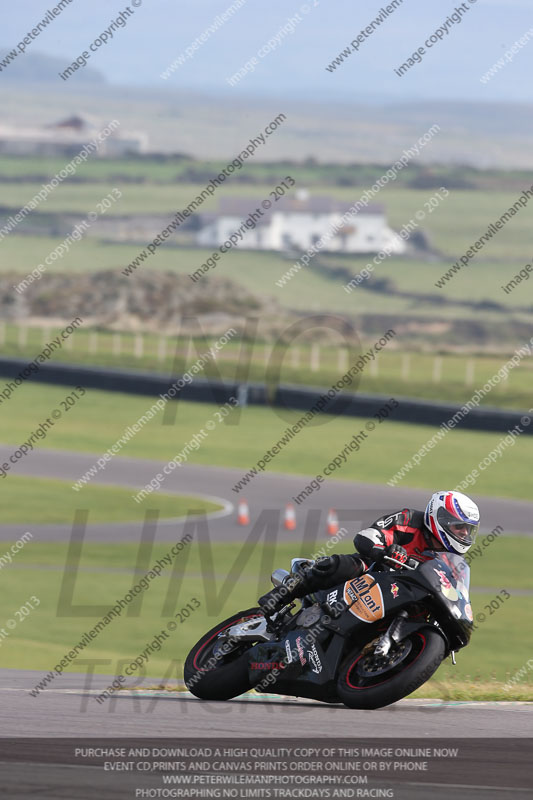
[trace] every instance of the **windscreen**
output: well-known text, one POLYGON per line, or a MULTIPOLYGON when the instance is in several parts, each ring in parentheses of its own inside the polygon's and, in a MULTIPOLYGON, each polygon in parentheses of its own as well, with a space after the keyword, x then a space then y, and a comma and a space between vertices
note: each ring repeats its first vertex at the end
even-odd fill
POLYGON ((458 591, 466 596, 469 594, 470 580, 470 568, 464 558, 460 555, 442 551, 425 550, 423 555, 438 559, 443 562, 449 568, 456 583, 458 591))

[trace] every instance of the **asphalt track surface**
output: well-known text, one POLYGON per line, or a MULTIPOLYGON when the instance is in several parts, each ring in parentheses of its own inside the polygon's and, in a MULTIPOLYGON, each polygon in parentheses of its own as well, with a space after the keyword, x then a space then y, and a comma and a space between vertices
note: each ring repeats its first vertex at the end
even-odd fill
MULTIPOLYGON (((232 737, 245 739, 259 735, 272 739, 313 735, 326 740, 337 736, 459 738, 505 739, 530 736, 533 729, 533 703, 466 703, 406 700, 378 711, 354 711, 346 708, 284 698, 237 699, 226 703, 205 703, 183 693, 162 693, 152 690, 158 681, 146 678, 134 692, 122 694, 100 707, 94 696, 107 687, 114 676, 63 675, 35 698, 28 693, 43 676, 41 672, 0 669, 1 737, 99 737, 232 737)), ((234 506, 240 497, 231 488, 242 476, 242 470, 186 465, 167 478, 162 491, 219 498, 225 509, 207 519, 211 542, 242 542, 263 512, 274 522, 265 535, 294 540, 296 556, 302 542, 324 541, 327 509, 336 508, 341 523, 354 533, 387 511, 406 506, 422 508, 428 499, 425 491, 329 480, 318 495, 297 508, 297 531, 283 531, 282 512, 286 503, 306 485, 308 477, 261 473, 243 493, 251 509, 251 527, 236 526, 234 506)), ((17 797, 94 797, 80 793, 80 787, 90 783, 99 788, 100 797, 130 797, 135 795, 118 789, 106 795, 104 775, 81 765, 67 768, 56 775, 53 793, 42 792, 43 777, 31 777, 23 763, 18 768, 10 762, 9 773, 17 797)), ((469 780, 468 787, 452 780, 416 785, 407 779, 394 789, 396 798, 449 798, 450 794, 475 800, 483 798, 528 797, 519 787, 531 786, 531 766, 514 787, 469 780)), ((30 454, 13 469, 14 474, 75 481, 96 462, 95 455, 38 449, 30 454)), ((531 536, 532 503, 474 496, 482 508, 484 534, 500 524, 505 531, 531 536)), ((130 488, 133 495, 161 470, 163 463, 116 457, 93 482, 130 488)), ((139 540, 142 524, 91 524, 89 513, 86 541, 119 542, 139 540)), ((37 541, 69 541, 71 525, 30 527, 37 541)), ((155 541, 175 541, 184 530, 185 520, 159 521, 155 541)), ((12 540, 28 529, 23 525, 0 525, 0 540, 12 540)), ((157 494, 145 501, 145 508, 157 508, 157 494)), ((40 769, 48 769, 45 745, 42 758, 37 759, 40 769)), ((0 461, 13 452, 11 447, 1 446, 0 461)), ((82 489, 79 506, 84 509, 82 489)))
POLYGON ((157 686, 157 679, 147 677, 132 694, 121 694, 101 705, 96 702, 96 695, 108 687, 114 676, 65 673, 35 698, 28 691, 44 676, 41 671, 0 669, 0 695, 3 726, 1 735, 22 736, 98 736, 173 737, 185 734, 189 737, 238 737, 261 736, 274 738, 311 736, 324 737, 355 735, 382 737, 474 737, 493 738, 530 736, 533 729, 533 703, 462 703, 439 701, 405 700, 384 709, 372 711, 355 711, 340 705, 327 705, 312 701, 280 698, 268 699, 253 695, 221 703, 205 702, 180 692, 162 693, 148 688, 157 686))
POLYGON ((137 693, 124 694, 99 706, 95 696, 109 684, 111 676, 96 676, 89 681, 85 675, 66 674, 53 687, 32 698, 27 689, 43 676, 33 671, 0 670, 0 699, 2 706, 2 737, 17 755, 12 760, 1 754, 2 783, 6 797, 101 798, 135 797, 133 786, 140 786, 139 775, 117 782, 115 776, 79 763, 58 764, 54 755, 57 738, 93 739, 92 746, 105 746, 106 738, 169 739, 167 745, 185 744, 197 738, 223 745, 233 738, 250 745, 259 736, 275 745, 292 737, 299 746, 310 736, 324 745, 330 740, 344 738, 348 744, 366 744, 370 738, 386 741, 395 738, 405 747, 415 739, 425 745, 445 739, 455 746, 468 738, 468 757, 460 773, 454 773, 453 764, 437 777, 405 774, 387 780, 379 775, 379 787, 391 787, 396 800, 449 800, 450 794, 462 800, 502 799, 522 800, 531 797, 530 742, 523 744, 533 728, 533 704, 511 703, 454 703, 406 700, 378 711, 356 711, 341 707, 275 697, 269 701, 238 699, 223 703, 208 703, 177 693, 162 693, 139 688, 137 693), (42 737, 42 745, 30 749, 18 737, 42 737), (502 780, 503 770, 513 758, 512 773, 502 780), (512 757, 501 754, 501 742, 511 749, 512 757))
MULTIPOLYGON (((283 510, 292 497, 300 493, 310 477, 279 474, 259 474, 239 495, 231 490, 244 473, 242 469, 184 465, 166 479, 160 491, 212 497, 226 505, 225 511, 210 517, 208 524, 210 540, 221 542, 243 541, 251 529, 236 526, 234 506, 242 496, 249 504, 252 527, 263 512, 268 523, 265 536, 291 537, 297 547, 303 539, 310 544, 324 540, 328 508, 335 508, 340 522, 351 534, 372 522, 386 512, 405 507, 425 508, 430 492, 423 490, 389 487, 380 485, 328 480, 321 489, 296 508, 297 529, 289 534, 283 530, 283 510)), ((95 462, 99 455, 39 449, 30 453, 12 469, 12 474, 55 478, 75 483, 95 462)), ((479 503, 482 514, 481 534, 489 532, 499 525, 507 532, 531 536, 533 529, 533 503, 522 501, 471 495, 479 503)), ((132 488, 132 497, 162 469, 164 462, 115 457, 92 482, 132 488)), ((91 524, 89 512, 86 541, 137 541, 143 524, 91 524)), ((32 527, 32 532, 40 541, 67 541, 71 532, 71 525, 32 527)), ((159 521, 156 537, 158 541, 174 541, 185 525, 185 521, 159 521)), ((0 529, 0 540, 16 538, 28 528, 23 525, 2 525, 0 529)), ((145 509, 157 509, 157 494, 153 493, 142 502, 145 509)), ((0 461, 4 461, 13 451, 12 447, 0 446, 0 461)), ((80 509, 84 509, 83 489, 78 492, 80 509)))

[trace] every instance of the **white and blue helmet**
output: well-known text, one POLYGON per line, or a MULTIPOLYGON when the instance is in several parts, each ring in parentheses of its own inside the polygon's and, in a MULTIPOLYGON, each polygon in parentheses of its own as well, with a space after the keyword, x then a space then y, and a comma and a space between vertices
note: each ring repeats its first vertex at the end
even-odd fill
POLYGON ((424 517, 426 526, 430 531, 442 544, 447 551, 460 554, 465 554, 475 541, 479 525, 480 516, 478 506, 468 497, 460 492, 452 491, 441 491, 433 494, 426 508, 424 517))

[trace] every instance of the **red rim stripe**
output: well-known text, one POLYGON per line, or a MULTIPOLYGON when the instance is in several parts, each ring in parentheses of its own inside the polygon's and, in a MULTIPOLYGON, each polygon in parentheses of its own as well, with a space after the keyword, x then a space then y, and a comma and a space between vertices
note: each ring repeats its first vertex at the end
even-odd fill
POLYGON ((223 631, 228 628, 248 620, 253 619, 257 617, 261 617, 263 614, 257 614, 231 621, 222 627, 217 629, 207 641, 201 646, 197 652, 193 661, 193 667, 199 671, 205 671, 205 670, 197 666, 197 660, 200 654, 205 647, 217 636, 223 631))

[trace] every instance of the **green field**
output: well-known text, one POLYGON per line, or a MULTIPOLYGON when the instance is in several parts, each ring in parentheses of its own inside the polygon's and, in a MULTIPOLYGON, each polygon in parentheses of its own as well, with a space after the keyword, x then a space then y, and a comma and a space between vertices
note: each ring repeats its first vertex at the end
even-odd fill
MULTIPOLYGON (((181 182, 173 184, 148 183, 141 185, 118 181, 106 183, 76 183, 65 181, 50 194, 45 203, 46 212, 86 213, 116 186, 123 192, 123 197, 106 213, 119 215, 149 212, 173 215, 177 209, 187 206, 201 190, 201 184, 181 182)), ((485 231, 489 223, 500 217, 516 200, 521 192, 451 190, 449 195, 424 221, 424 226, 435 238, 434 244, 446 254, 461 253, 480 232, 485 231)), ((424 210, 424 204, 434 193, 434 189, 400 189, 395 186, 385 186, 379 193, 379 202, 385 205, 393 227, 401 228, 418 210, 424 210)), ((524 208, 489 245, 491 258, 516 258, 530 255, 528 248, 528 213, 524 208)), ((215 210, 220 197, 242 196, 252 201, 264 199, 274 187, 271 183, 252 185, 229 182, 201 205, 203 210, 215 210)), ((41 189, 41 183, 4 182, 3 187, 14 209, 20 208, 41 189)), ((323 191, 348 205, 358 199, 364 192, 366 185, 358 187, 329 187, 323 191)), ((522 187, 527 188, 531 185, 525 179, 522 187)))
MULTIPOLYGON (((192 598, 196 597, 202 606, 181 623, 159 651, 153 654, 147 668, 147 675, 181 678, 181 665, 188 651, 198 638, 218 621, 242 609, 253 607, 258 596, 270 587, 269 574, 272 568, 288 565, 293 555, 311 555, 294 544, 279 541, 276 545, 252 544, 241 546, 216 544, 209 547, 193 542, 175 558, 175 574, 167 570, 149 584, 133 616, 122 615, 103 630, 83 654, 84 666, 73 664, 68 669, 79 671, 86 668, 87 660, 97 659, 96 673, 119 674, 192 598)), ((6 597, 5 616, 9 617, 34 594, 41 603, 2 643, 2 667, 34 669, 48 672, 118 599, 124 596, 136 580, 131 571, 137 557, 137 545, 85 545, 79 564, 68 560, 66 544, 29 542, 15 557, 16 562, 3 570, 2 579, 6 597), (93 611, 79 612, 60 599, 64 567, 77 568, 72 605, 99 606, 93 611)), ((458 667, 452 669, 447 661, 437 673, 438 680, 453 677, 455 681, 504 681, 522 667, 531 655, 524 625, 533 612, 533 598, 512 593, 532 588, 529 566, 533 553, 533 544, 529 539, 506 537, 495 542, 472 567, 473 609, 477 614, 505 588, 512 596, 484 621, 473 634, 471 644, 458 654, 458 667), (483 594, 475 592, 475 586, 484 586, 483 594)), ((150 565, 168 552, 170 545, 155 545, 150 558, 150 565)), ((335 547, 338 552, 350 550, 350 542, 335 547)), ((532 675, 522 683, 533 691, 532 675)), ((61 687, 60 678, 56 678, 56 688, 61 687)))
MULTIPOLYGON (((221 260, 211 275, 234 280, 254 294, 273 298, 284 307, 300 311, 341 313, 356 316, 378 307, 383 314, 409 314, 425 316, 434 314, 437 307, 439 318, 463 318, 467 313, 469 319, 484 321, 488 319, 501 320, 501 315, 490 309, 476 310, 452 303, 441 306, 442 294, 433 284, 450 267, 450 260, 439 264, 391 258, 375 270, 374 277, 351 293, 342 290, 346 282, 305 267, 281 289, 275 283, 296 261, 271 252, 231 252, 221 260), (371 289, 374 281, 384 277, 390 278, 402 292, 411 292, 411 296, 399 297, 371 289), (435 302, 418 299, 419 294, 435 295, 435 302)), ((480 262, 479 268, 483 270, 484 280, 479 283, 479 272, 466 270, 455 278, 444 293, 452 298, 494 301, 510 310, 530 304, 517 292, 506 295, 501 289, 501 284, 507 283, 528 261, 525 255, 523 261, 480 262), (465 295, 464 282, 470 282, 469 292, 476 283, 475 294, 465 295)), ((81 272, 101 270, 121 270, 134 260, 147 243, 127 244, 100 241, 94 238, 87 238, 76 243, 54 266, 47 268, 49 272, 81 272)), ((10 236, 1 243, 3 256, 0 270, 4 272, 19 272, 20 278, 13 278, 13 284, 32 272, 63 239, 44 236, 10 236)), ((202 248, 162 247, 140 268, 146 273, 157 270, 174 272, 181 275, 193 274, 213 252, 202 248)), ((344 257, 341 264, 354 275, 366 267, 370 259, 366 257, 344 257)), ((341 263, 340 257, 322 257, 325 266, 341 263)), ((202 280, 209 286, 209 275, 202 280)))
MULTIPOLYGON (((123 183, 118 180, 110 183, 74 183, 65 181, 50 194, 41 209, 47 213, 78 213, 85 216, 116 186, 123 196, 106 212, 106 216, 150 213, 168 215, 169 221, 178 209, 186 207, 201 192, 202 185, 181 182, 171 185, 148 183, 141 186, 134 183, 123 183)), ((419 226, 429 234, 434 247, 447 256, 457 258, 485 232, 489 224, 500 218, 519 197, 520 192, 452 190, 436 209, 428 213, 419 226)), ((483 262, 498 259, 509 263, 531 258, 528 212, 526 207, 511 220, 499 234, 486 245, 480 257, 483 262)), ((435 190, 400 189, 390 185, 380 191, 376 201, 385 206, 390 224, 398 230, 420 211, 425 211, 424 203, 432 197, 435 190)), ((241 197, 250 199, 250 211, 255 208, 256 202, 267 198, 274 187, 272 183, 252 186, 233 182, 222 187, 202 204, 201 211, 215 211, 221 197, 241 197)), ((42 184, 15 181, 2 183, 3 190, 10 199, 10 207, 16 212, 40 191, 42 184)), ((318 190, 345 202, 348 207, 362 196, 367 186, 349 188, 331 187, 318 190)), ((531 185, 524 180, 523 189, 531 185)))
MULTIPOLYGON (((346 315, 367 334, 388 321, 402 326, 403 349, 482 349, 486 343, 494 351, 523 338, 531 326, 533 308, 525 281, 508 295, 502 289, 531 259, 528 208, 519 212, 443 290, 434 285, 442 275, 517 199, 522 189, 531 185, 530 174, 467 171, 466 181, 472 189, 455 189, 431 212, 426 205, 439 187, 439 175, 452 186, 460 177, 460 169, 439 167, 423 168, 401 173, 397 182, 381 190, 375 200, 384 206, 391 226, 398 230, 423 211, 425 215, 418 229, 427 235, 433 252, 390 258, 375 268, 372 277, 347 294, 342 287, 372 261, 370 256, 320 255, 281 288, 275 284, 293 264, 297 257, 268 252, 233 251, 225 256, 210 274, 201 279, 209 296, 212 277, 227 278, 270 302, 266 315, 316 312, 346 315), (406 319, 423 319, 423 328, 405 326, 406 319), (417 180, 428 181, 428 189, 413 188, 417 180), (334 274, 339 267, 347 273, 334 274)), ((76 178, 60 184, 34 213, 0 243, 3 255, 0 271, 28 275, 63 240, 76 213, 85 217, 115 185, 124 195, 107 212, 107 218, 150 213, 169 219, 196 197, 219 164, 155 158, 107 162, 96 159, 83 166, 76 178), (63 234, 37 236, 35 231, 53 225, 63 234)), ((349 204, 357 201, 381 170, 374 165, 347 168, 323 165, 258 164, 253 164, 249 182, 240 181, 238 173, 201 206, 201 211, 214 211, 223 197, 249 197, 251 209, 269 194, 279 177, 294 168, 299 188, 309 186, 314 194, 327 194, 349 204), (333 185, 348 181, 356 185, 333 185)), ((135 242, 113 242, 100 240, 97 228, 76 244, 48 270, 71 273, 101 270, 121 270, 134 260, 147 244, 142 236, 135 242)), ((40 189, 42 181, 60 168, 58 160, 0 159, 0 177, 13 212, 24 205, 40 189)), ((162 270, 191 275, 212 254, 209 250, 190 247, 190 234, 179 236, 173 246, 162 247, 139 269, 139 274, 162 270)))
MULTIPOLYGON (((113 523, 143 521, 145 516, 145 509, 131 500, 135 490, 94 484, 85 486, 82 494, 73 491, 70 483, 56 480, 21 477, 9 473, 3 480, 0 498, 0 518, 3 524, 21 523, 26 524, 72 524, 75 511, 82 509, 89 511, 91 523, 109 522, 113 523)), ((218 510, 222 507, 200 498, 160 493, 157 500, 161 518, 173 518, 184 517, 191 513, 210 512, 218 510)), ((73 481, 80 476, 73 475, 73 481)))
MULTIPOLYGON (((49 449, 61 449, 95 453, 95 459, 118 439, 127 427, 134 424, 152 404, 152 398, 92 391, 50 430, 40 446, 49 449)), ((302 416, 297 412, 285 412, 282 418, 274 408, 248 407, 235 411, 211 430, 198 449, 190 454, 188 463, 241 468, 245 474, 280 438, 288 425, 302 416)), ((382 484, 387 482, 435 432, 433 428, 386 420, 376 428, 333 476, 336 480, 355 480, 382 484)), ((433 489, 437 486, 455 486, 501 442, 505 434, 453 430, 397 485, 433 489)), ((315 476, 365 427, 365 419, 323 416, 318 424, 302 429, 268 466, 270 471, 315 476)), ((121 450, 120 455, 166 461, 174 457, 214 416, 217 406, 204 403, 179 402, 174 425, 163 424, 163 414, 158 414, 121 450)), ((508 447, 490 468, 480 472, 480 477, 472 491, 477 496, 500 496, 531 500, 530 466, 533 455, 533 437, 520 436, 512 447, 508 447)), ((22 385, 0 417, 0 441, 17 446, 26 440, 33 429, 50 414, 67 392, 61 387, 22 385)), ((84 489, 77 493, 77 501, 82 503, 84 489)), ((321 500, 316 494, 309 502, 313 505, 321 500)))
MULTIPOLYGON (((406 348, 414 341, 417 350, 482 349, 488 338, 493 351, 502 347, 510 350, 518 338, 522 339, 530 326, 533 306, 527 295, 528 283, 522 282, 517 290, 507 294, 501 289, 531 260, 524 244, 522 257, 500 256, 488 261, 482 253, 441 290, 434 285, 451 266, 453 255, 444 261, 390 258, 376 268, 371 278, 348 294, 343 288, 351 277, 361 272, 369 264, 370 257, 322 256, 318 272, 318 262, 303 269, 281 288, 275 284, 295 263, 295 259, 269 252, 231 252, 222 258, 216 269, 202 279, 208 296, 211 278, 231 279, 255 296, 274 300, 267 313, 273 315, 278 307, 285 316, 292 312, 342 314, 348 316, 359 330, 382 330, 384 325, 400 325, 406 348), (406 319, 421 318, 426 325, 420 332, 405 330, 406 319), (348 278, 335 277, 331 272, 339 266, 348 271, 348 278), (461 321, 462 328, 456 328, 455 320, 461 321)), ((133 244, 105 242, 89 237, 78 242, 47 271, 69 273, 108 270, 119 272, 135 259, 148 242, 143 241, 133 244)), ((0 272, 10 273, 10 284, 15 285, 29 274, 55 249, 64 237, 12 236, 1 241, 2 253, 0 272)), ((180 275, 190 275, 212 255, 211 250, 170 246, 160 248, 140 269, 138 274, 148 275, 154 271, 173 272, 180 275)), ((32 291, 47 296, 46 273, 40 283, 35 281, 32 291)), ((242 308, 242 318, 255 312, 255 308, 242 308)))
MULTIPOLYGON (((167 184, 188 179, 198 183, 207 180, 210 175, 219 173, 226 163, 222 161, 199 161, 182 157, 145 155, 136 157, 94 159, 77 166, 75 182, 108 182, 112 181, 167 184)), ((386 171, 388 165, 358 163, 353 165, 292 162, 281 164, 250 161, 246 164, 246 181, 270 185, 274 181, 278 181, 289 169, 297 181, 312 186, 338 187, 349 183, 354 186, 370 185, 386 171)), ((396 186, 408 187, 415 181, 423 181, 429 186, 468 184, 470 189, 492 189, 496 186, 519 190, 525 185, 533 183, 533 172, 489 169, 480 170, 464 165, 457 167, 442 165, 430 166, 414 162, 397 175, 396 186)), ((64 158, 51 156, 37 157, 0 156, 0 180, 5 181, 11 179, 26 181, 48 181, 65 166, 64 158)), ((239 180, 239 172, 233 178, 239 180)))

